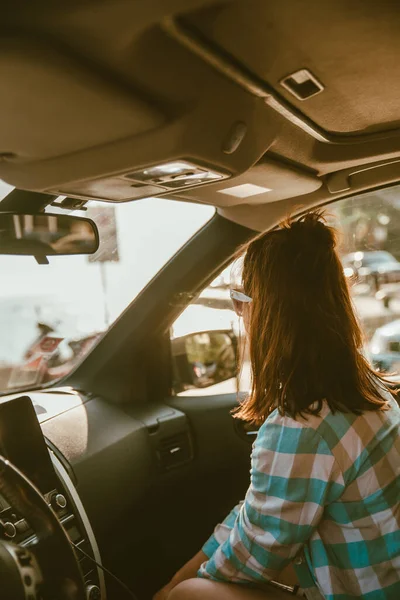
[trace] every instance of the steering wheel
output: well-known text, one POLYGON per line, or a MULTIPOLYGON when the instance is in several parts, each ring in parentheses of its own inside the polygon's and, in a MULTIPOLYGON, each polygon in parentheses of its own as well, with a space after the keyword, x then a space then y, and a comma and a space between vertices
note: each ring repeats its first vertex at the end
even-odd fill
POLYGON ((79 600, 86 600, 85 586, 78 562, 68 537, 56 515, 41 494, 28 478, 5 458, 0 455, 0 493, 19 514, 24 516, 36 533, 38 543, 27 548, 0 540, 0 567, 1 597, 16 600, 79 600))

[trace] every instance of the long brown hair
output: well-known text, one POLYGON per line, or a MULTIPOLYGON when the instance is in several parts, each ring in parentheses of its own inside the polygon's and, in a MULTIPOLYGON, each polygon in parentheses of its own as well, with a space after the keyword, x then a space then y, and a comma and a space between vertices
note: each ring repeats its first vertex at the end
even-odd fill
POLYGON ((337 235, 335 230, 327 225, 323 213, 316 209, 294 220, 290 219, 281 224, 279 228, 260 235, 243 248, 238 255, 243 255, 242 285, 244 293, 252 298, 247 323, 253 381, 250 395, 235 414, 241 419, 261 423, 274 408, 294 418, 299 414, 319 414, 324 399, 333 411, 360 413, 364 411, 386 409, 387 402, 382 395, 387 384, 384 378, 374 371, 363 354, 363 336, 353 308, 342 265, 336 250, 337 235))

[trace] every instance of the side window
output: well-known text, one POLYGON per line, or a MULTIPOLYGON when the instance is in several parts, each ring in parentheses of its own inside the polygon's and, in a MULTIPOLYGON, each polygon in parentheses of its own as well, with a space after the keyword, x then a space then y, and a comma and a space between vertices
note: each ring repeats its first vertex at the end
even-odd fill
POLYGON ((243 336, 241 330, 242 326, 232 307, 230 296, 231 264, 189 305, 175 322, 171 330, 171 342, 172 348, 174 389, 176 394, 186 396, 210 395, 237 392, 241 378, 237 375, 237 368, 240 346, 243 336))
MULTIPOLYGON (((400 186, 341 200, 328 206, 326 211, 329 221, 339 232, 339 250, 345 274, 349 284, 355 308, 364 331, 365 339, 365 352, 375 368, 387 374, 400 373, 400 186)), ((230 287, 231 265, 220 274, 182 314, 175 322, 171 332, 174 368, 175 394, 188 396, 211 395, 240 391, 247 392, 250 386, 250 370, 249 357, 244 346, 243 326, 232 309, 230 298, 230 287), (236 375, 235 361, 238 355, 243 356, 240 376, 236 375)))
POLYGON ((340 235, 340 244, 339 248, 345 273, 349 281, 354 305, 364 332, 366 353, 375 368, 383 373, 396 375, 400 370, 400 185, 387 189, 368 193, 339 201, 327 208, 333 217, 333 223, 338 228, 340 235))

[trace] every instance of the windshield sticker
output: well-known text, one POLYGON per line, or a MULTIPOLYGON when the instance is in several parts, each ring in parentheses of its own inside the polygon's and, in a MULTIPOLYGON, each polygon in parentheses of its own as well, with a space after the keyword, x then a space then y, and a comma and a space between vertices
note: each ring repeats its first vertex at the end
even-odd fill
POLYGON ((34 357, 35 355, 42 356, 51 356, 57 349, 60 344, 65 338, 60 337, 44 336, 33 345, 29 350, 30 357, 34 357))
POLYGON ((8 386, 9 389, 17 387, 20 388, 30 386, 34 386, 41 383, 45 358, 42 356, 37 356, 37 357, 20 366, 16 367, 11 371, 8 386))
POLYGON ((23 387, 37 385, 43 382, 47 373, 49 360, 56 352, 64 338, 45 335, 38 340, 26 351, 25 356, 26 362, 11 370, 10 377, 8 383, 8 388, 23 387))

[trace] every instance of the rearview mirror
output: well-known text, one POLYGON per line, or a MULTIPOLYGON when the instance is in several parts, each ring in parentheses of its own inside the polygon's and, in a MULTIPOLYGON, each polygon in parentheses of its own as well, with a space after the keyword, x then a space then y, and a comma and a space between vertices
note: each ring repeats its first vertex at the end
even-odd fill
POLYGON ((45 257, 51 255, 89 254, 95 253, 99 245, 99 239, 97 226, 92 220, 85 218, 60 214, 41 213, 35 214, 25 214, 5 212, 0 214, 0 254, 15 255, 29 255, 37 257, 45 257))
POLYGON ((218 331, 209 331, 191 334, 171 340, 174 380, 174 391, 178 393, 195 388, 205 388, 237 376, 237 338, 231 330, 222 330, 218 331))

